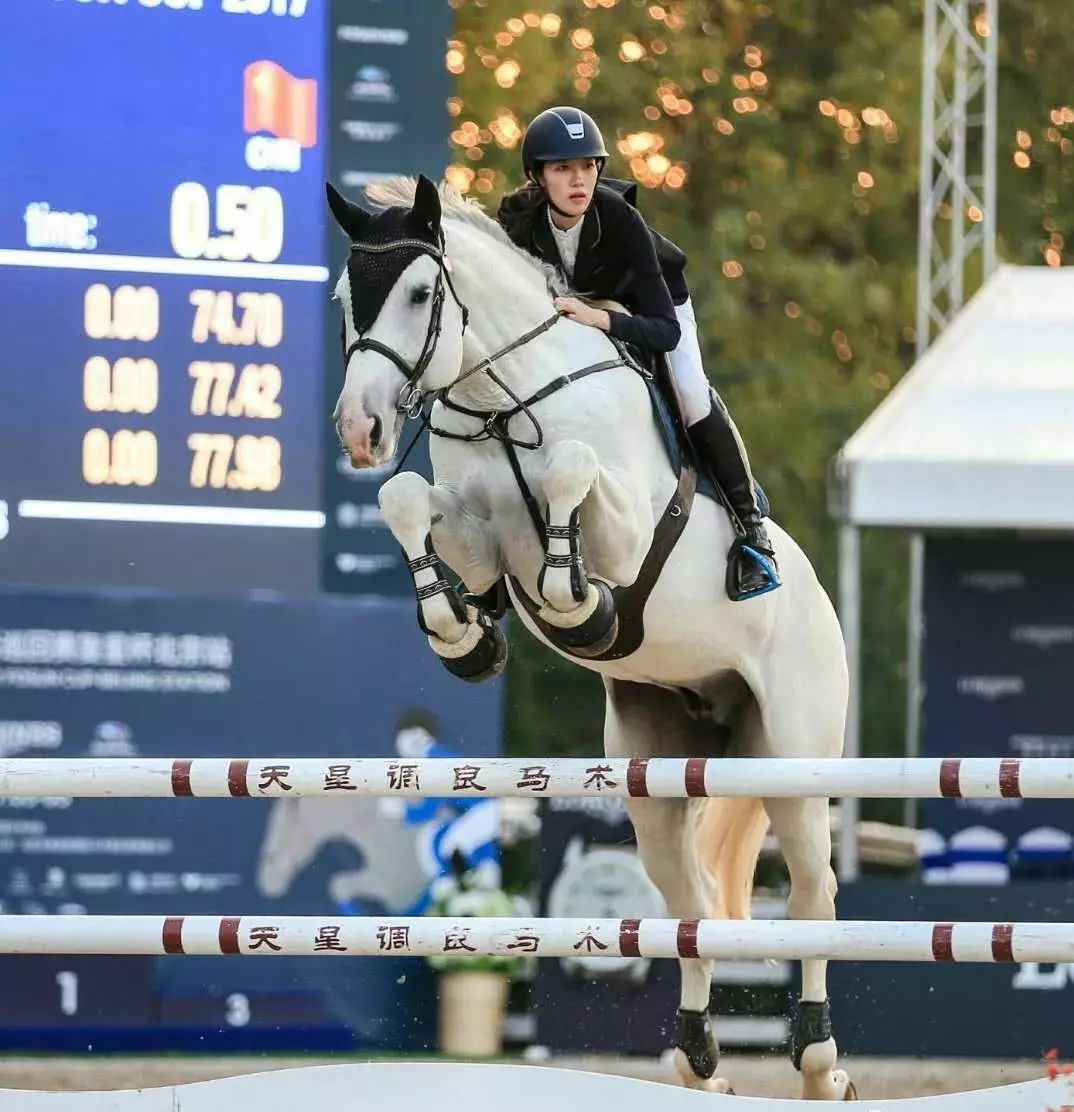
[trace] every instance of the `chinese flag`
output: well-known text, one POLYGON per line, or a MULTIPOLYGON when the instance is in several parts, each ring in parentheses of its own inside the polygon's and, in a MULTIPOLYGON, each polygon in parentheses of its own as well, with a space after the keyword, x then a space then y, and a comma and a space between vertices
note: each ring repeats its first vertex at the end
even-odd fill
POLYGON ((244 130, 249 133, 266 131, 278 137, 295 140, 305 149, 315 146, 317 131, 317 88, 315 79, 298 79, 274 62, 262 60, 250 64, 244 71, 244 130))

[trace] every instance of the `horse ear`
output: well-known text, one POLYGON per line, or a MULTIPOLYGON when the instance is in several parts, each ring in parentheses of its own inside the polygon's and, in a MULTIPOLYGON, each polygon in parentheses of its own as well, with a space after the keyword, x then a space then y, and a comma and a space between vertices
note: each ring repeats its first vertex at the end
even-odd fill
POLYGON ((439 232, 441 217, 441 204, 438 191, 434 183, 423 175, 419 175, 415 196, 414 204, 410 214, 412 219, 421 227, 423 231, 427 230, 434 235, 439 232))
POLYGON ((338 224, 353 242, 361 239, 367 224, 371 218, 369 214, 359 206, 342 195, 331 182, 326 182, 326 191, 329 207, 338 224))

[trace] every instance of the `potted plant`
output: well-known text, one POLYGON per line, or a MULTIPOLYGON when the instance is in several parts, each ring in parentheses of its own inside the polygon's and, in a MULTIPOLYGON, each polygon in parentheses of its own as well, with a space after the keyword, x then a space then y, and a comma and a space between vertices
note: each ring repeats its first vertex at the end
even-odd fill
MULTIPOLYGON (((439 972, 438 1030, 440 1049, 444 1054, 465 1057, 488 1057, 501 1053, 503 1025, 510 982, 527 968, 527 958, 521 955, 478 955, 460 951, 428 957, 429 964, 439 972)), ((432 886, 431 901, 425 913, 430 916, 454 919, 504 917, 528 914, 530 909, 521 898, 509 896, 501 887, 499 867, 493 862, 486 862, 468 871, 461 859, 454 861, 454 875, 440 877, 432 886)))

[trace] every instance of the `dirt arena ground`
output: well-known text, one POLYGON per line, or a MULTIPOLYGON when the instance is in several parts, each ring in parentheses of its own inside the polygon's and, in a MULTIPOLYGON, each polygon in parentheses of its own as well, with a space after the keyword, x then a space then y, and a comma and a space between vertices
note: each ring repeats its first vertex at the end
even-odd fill
MULTIPOLYGON (((95 1090, 153 1087, 214 1079, 239 1074, 359 1060, 342 1057, 135 1057, 104 1056, 92 1057, 0 1057, 0 1089, 95 1090)), ((862 1100, 924 1096, 986 1088, 1043 1077, 1044 1065, 1034 1061, 994 1061, 849 1058, 843 1061, 855 1082, 862 1100)), ((720 1070, 743 1096, 797 1097, 797 1076, 785 1058, 725 1055, 720 1070)), ((535 1064, 621 1074, 657 1081, 674 1081, 669 1064, 648 1059, 558 1058, 535 1064)))

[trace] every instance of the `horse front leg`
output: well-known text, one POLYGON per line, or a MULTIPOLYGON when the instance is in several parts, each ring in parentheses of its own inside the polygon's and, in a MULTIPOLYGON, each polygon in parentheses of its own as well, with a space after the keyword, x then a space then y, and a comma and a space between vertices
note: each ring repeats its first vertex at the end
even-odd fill
POLYGON ((633 498, 608 470, 602 467, 592 447, 579 441, 563 441, 550 448, 542 485, 547 505, 545 524, 545 556, 536 587, 544 604, 538 616, 559 631, 558 641, 578 655, 597 655, 615 640, 618 624, 610 582, 627 585, 637 576, 645 550, 633 498), (587 573, 582 552, 583 522, 586 530, 586 548, 592 575, 587 573))
POLYGON ((488 613, 460 597, 446 577, 438 550, 434 546, 433 533, 450 564, 460 569, 468 588, 477 592, 488 589, 499 575, 495 550, 478 517, 468 512, 461 499, 448 490, 432 486, 417 473, 404 472, 387 481, 380 490, 379 501, 383 517, 405 556, 414 584, 418 607, 418 621, 433 650, 452 674, 470 682, 480 682, 500 674, 507 661, 507 645, 501 632, 488 613))

